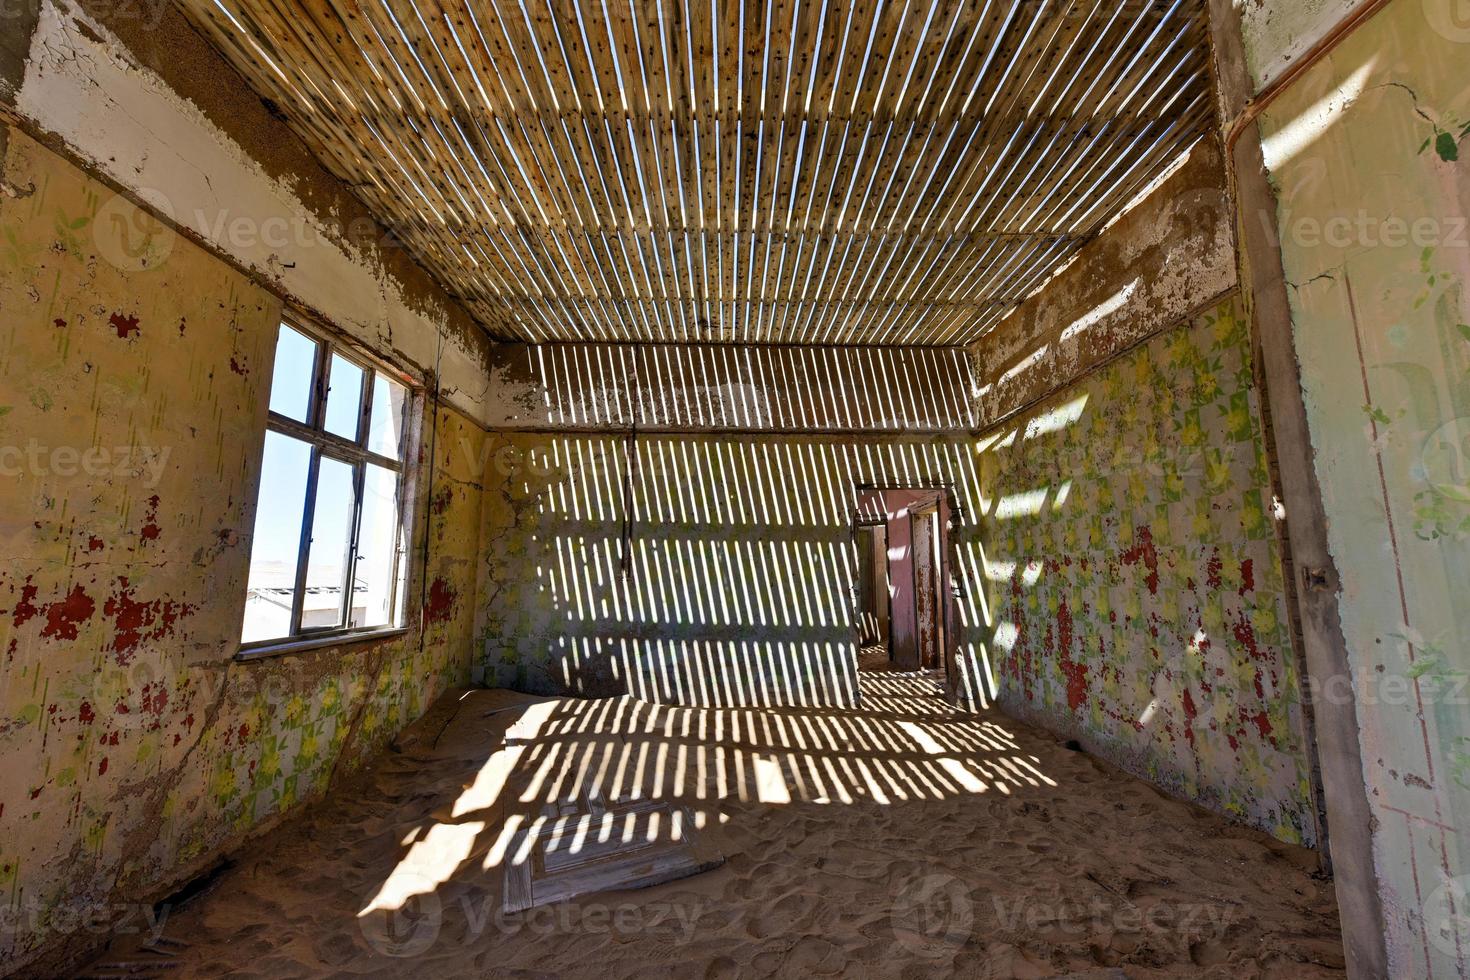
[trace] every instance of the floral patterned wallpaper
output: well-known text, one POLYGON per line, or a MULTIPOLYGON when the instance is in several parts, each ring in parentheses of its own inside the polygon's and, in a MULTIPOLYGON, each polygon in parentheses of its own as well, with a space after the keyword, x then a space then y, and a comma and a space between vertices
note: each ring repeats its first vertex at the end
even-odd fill
POLYGON ((1087 748, 1178 793, 1264 827, 1286 840, 1313 843, 1316 837, 1293 650, 1289 638, 1280 561, 1245 319, 1231 301, 1136 348, 988 436, 981 459, 989 510, 981 527, 994 623, 991 648, 1004 709, 1081 740, 1087 748))

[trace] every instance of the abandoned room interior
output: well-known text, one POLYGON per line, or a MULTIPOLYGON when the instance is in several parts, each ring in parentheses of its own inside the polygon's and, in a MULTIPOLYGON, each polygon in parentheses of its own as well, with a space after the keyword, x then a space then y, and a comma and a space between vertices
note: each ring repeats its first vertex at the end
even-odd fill
POLYGON ((1424 977, 1470 977, 1470 687, 1470 172, 1470 8, 1456 0, 7 0, 0 14, 0 977, 1424 977))

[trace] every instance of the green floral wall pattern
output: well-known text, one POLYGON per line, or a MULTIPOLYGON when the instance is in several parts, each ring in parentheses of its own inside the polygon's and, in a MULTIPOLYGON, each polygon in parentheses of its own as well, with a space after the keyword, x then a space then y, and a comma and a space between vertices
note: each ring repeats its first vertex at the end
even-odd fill
POLYGON ((982 530, 995 627, 991 647, 1002 706, 1053 730, 1076 736, 1090 749, 1177 792, 1270 830, 1283 839, 1312 843, 1315 836, 1294 664, 1285 616, 1278 544, 1269 514, 1271 495, 1253 385, 1247 329, 1233 302, 1126 354, 986 439, 981 470, 989 506, 982 530))

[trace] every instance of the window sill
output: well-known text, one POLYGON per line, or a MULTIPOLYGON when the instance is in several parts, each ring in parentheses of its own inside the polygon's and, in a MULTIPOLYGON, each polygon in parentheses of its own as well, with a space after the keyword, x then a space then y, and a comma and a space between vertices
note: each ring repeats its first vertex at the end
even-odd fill
POLYGON ((240 648, 233 658, 237 662, 249 662, 326 648, 351 646, 405 636, 410 632, 406 626, 299 638, 240 648))

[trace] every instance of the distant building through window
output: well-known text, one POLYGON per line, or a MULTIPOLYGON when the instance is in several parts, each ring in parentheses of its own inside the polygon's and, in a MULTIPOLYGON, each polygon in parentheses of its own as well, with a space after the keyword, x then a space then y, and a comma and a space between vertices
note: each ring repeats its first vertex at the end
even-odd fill
POLYGON ((401 626, 408 534, 404 502, 407 423, 411 398, 407 388, 381 370, 296 325, 283 322, 278 335, 241 643, 253 645, 401 626))

